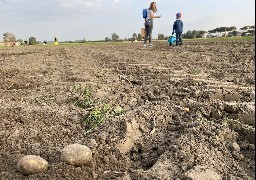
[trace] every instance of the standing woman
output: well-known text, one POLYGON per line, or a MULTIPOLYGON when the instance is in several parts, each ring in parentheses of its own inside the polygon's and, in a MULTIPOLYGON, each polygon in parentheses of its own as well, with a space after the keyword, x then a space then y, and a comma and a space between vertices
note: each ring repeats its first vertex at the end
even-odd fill
POLYGON ((149 9, 147 11, 147 18, 145 20, 145 28, 146 36, 145 34, 144 45, 142 46, 147 47, 146 42, 147 44, 147 40, 149 40, 149 47, 153 47, 152 42, 151 44, 152 38, 153 23, 153 19, 156 18, 160 18, 161 16, 162 15, 156 16, 155 15, 156 11, 157 13, 156 2, 151 2, 149 9))

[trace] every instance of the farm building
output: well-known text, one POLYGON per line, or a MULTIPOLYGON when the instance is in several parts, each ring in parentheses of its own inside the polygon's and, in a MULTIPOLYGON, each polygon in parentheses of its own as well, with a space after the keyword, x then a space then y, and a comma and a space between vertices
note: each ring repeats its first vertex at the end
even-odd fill
POLYGON ((9 46, 7 47, 11 46, 15 46, 14 45, 20 46, 21 43, 18 41, 16 42, 0 42, 0 46, 9 46))

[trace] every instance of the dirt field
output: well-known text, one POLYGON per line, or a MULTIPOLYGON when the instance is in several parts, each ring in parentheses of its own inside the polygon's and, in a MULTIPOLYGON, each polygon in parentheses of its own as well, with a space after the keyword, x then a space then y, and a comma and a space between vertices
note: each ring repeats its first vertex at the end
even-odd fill
POLYGON ((165 42, 159 42, 151 49, 143 49, 141 43, 40 46, 4 48, 0 48, 0 172, 0 179, 6 180, 31 179, 71 179, 117 179, 121 180, 138 179, 168 179, 172 180, 201 178, 201 179, 248 180, 255 179, 255 49, 254 40, 236 40, 232 41, 190 41, 179 47, 169 47, 165 42), (91 148, 93 155, 92 161, 87 165, 79 167, 74 167, 61 161, 60 157, 61 151, 65 146, 74 143, 84 144, 91 148), (48 161, 49 165, 48 171, 30 176, 23 176, 17 169, 17 162, 26 155, 38 155, 48 161), (100 119, 90 119, 90 114, 98 109, 100 119))

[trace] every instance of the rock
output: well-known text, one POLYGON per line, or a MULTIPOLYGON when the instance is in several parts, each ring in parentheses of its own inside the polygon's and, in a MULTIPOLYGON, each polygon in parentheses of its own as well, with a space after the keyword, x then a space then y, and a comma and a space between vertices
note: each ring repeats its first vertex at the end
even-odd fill
POLYGON ((194 169, 192 169, 186 172, 185 175, 185 180, 222 180, 221 176, 213 170, 207 168, 203 166, 195 166, 194 169))
POLYGON ((248 142, 244 141, 242 143, 241 141, 240 149, 242 150, 246 150, 248 148, 249 144, 248 142))
POLYGON ((221 111, 217 109, 213 109, 211 112, 211 114, 210 114, 213 118, 218 119, 222 118, 222 112, 221 111))
POLYGON ((231 153, 233 154, 232 155, 234 159, 239 160, 241 160, 245 157, 243 155, 236 151, 235 151, 231 153))
POLYGON ((230 147, 232 151, 240 152, 240 146, 235 142, 234 142, 230 144, 230 147))
POLYGON ((20 172, 25 175, 31 175, 44 172, 48 170, 48 162, 39 156, 32 155, 28 155, 24 157, 17 163, 17 167, 20 172))
POLYGON ((87 146, 78 144, 72 144, 67 146, 62 150, 61 155, 61 160, 70 165, 76 166, 80 166, 86 164, 87 164, 91 161, 92 157, 92 151, 87 146))
POLYGON ((131 178, 129 174, 125 174, 122 179, 123 180, 131 180, 131 178))
POLYGON ((98 145, 95 139, 91 139, 89 143, 89 147, 92 148, 96 148, 98 145))
POLYGON ((254 151, 255 149, 255 145, 253 144, 249 144, 248 146, 249 150, 254 151))
POLYGON ((107 134, 106 133, 102 133, 100 136, 101 141, 105 142, 107 138, 107 134))

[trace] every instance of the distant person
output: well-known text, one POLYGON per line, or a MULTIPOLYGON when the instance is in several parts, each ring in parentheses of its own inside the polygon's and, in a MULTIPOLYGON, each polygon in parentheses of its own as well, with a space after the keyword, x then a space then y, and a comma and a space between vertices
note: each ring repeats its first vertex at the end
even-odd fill
POLYGON ((147 47, 147 40, 149 40, 149 47, 153 47, 152 43, 151 40, 152 42, 152 37, 153 23, 153 19, 156 18, 160 18, 161 16, 162 15, 156 16, 155 15, 156 11, 157 13, 156 2, 151 2, 149 9, 147 11, 147 18, 145 20, 145 30, 146 34, 145 36, 144 43, 143 47, 147 47))
POLYGON ((47 43, 45 39, 44 41, 44 45, 48 44, 47 43))
POLYGON ((183 25, 183 23, 181 19, 181 14, 179 11, 176 15, 176 20, 173 25, 173 30, 172 35, 173 35, 175 31, 176 35, 176 46, 182 45, 183 44, 182 41, 183 25))
POLYGON ((58 41, 56 37, 54 37, 54 44, 57 45, 58 45, 58 41))
POLYGON ((26 39, 24 42, 24 46, 26 46, 28 42, 26 39))

